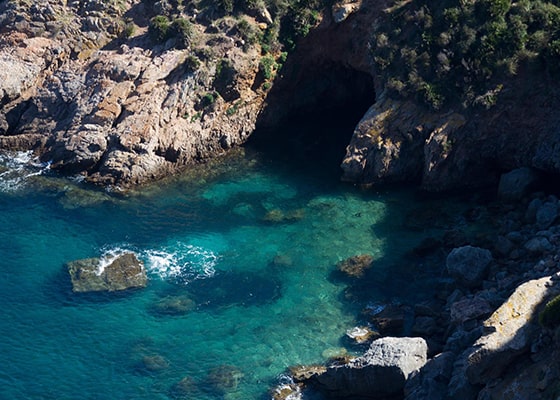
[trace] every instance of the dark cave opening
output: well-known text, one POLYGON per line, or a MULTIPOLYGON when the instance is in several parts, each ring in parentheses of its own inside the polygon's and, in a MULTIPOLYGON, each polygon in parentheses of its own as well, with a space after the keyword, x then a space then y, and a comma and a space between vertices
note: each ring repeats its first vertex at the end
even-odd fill
POLYGON ((273 159, 312 170, 320 169, 336 175, 337 180, 341 174, 340 165, 356 125, 375 100, 375 92, 373 78, 368 74, 334 62, 317 68, 306 68, 298 73, 298 79, 293 79, 294 75, 286 76, 274 85, 267 99, 267 105, 257 121, 257 127, 247 144, 248 148, 253 148, 273 159))

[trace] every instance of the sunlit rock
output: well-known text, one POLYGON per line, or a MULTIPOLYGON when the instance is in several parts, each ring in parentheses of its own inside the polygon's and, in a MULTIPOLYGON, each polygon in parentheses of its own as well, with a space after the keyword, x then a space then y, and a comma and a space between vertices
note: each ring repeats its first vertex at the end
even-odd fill
POLYGON ((68 271, 72 282, 72 290, 75 292, 120 291, 128 289, 145 287, 147 284, 147 278, 146 271, 143 265, 136 257, 133 253, 126 253, 108 261, 97 258, 84 259, 71 262, 67 264, 68 271))

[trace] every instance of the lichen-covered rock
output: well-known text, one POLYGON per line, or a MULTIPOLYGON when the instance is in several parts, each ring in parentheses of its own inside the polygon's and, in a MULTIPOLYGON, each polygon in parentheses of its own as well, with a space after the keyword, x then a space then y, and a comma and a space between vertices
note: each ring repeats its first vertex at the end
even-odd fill
POLYGON ((411 373, 421 368, 427 362, 427 345, 424 339, 404 337, 402 338, 386 337, 375 340, 363 356, 355 358, 344 364, 329 366, 325 372, 312 375, 308 382, 320 390, 335 398, 351 397, 380 398, 401 394, 407 379, 411 373))
POLYGON ((146 271, 143 265, 136 257, 133 253, 125 253, 111 260, 107 263, 98 258, 94 258, 78 260, 68 263, 67 267, 72 283, 72 290, 75 292, 120 291, 133 288, 141 288, 147 286, 147 278, 146 271))
POLYGON ((489 250, 469 245, 453 249, 448 256, 446 260, 446 264, 449 274, 462 284, 468 287, 476 287, 482 282, 488 270, 489 265, 492 260, 492 255, 489 250))
POLYGON ((546 297, 559 292, 558 285, 549 276, 535 280, 529 281, 519 286, 504 304, 495 311, 484 323, 489 333, 477 340, 467 356, 468 364, 466 371, 469 381, 473 384, 484 384, 500 376, 504 369, 509 366, 514 359, 521 354, 528 351, 538 331, 536 319, 538 305, 542 304, 546 297))

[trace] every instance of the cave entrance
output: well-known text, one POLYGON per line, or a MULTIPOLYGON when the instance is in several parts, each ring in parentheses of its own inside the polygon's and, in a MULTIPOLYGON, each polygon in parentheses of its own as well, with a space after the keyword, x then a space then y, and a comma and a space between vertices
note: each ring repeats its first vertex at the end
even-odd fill
POLYGON ((271 158, 312 170, 320 169, 331 174, 338 179, 341 174, 340 165, 356 125, 375 100, 375 92, 373 78, 368 74, 337 63, 333 63, 320 66, 307 66, 304 71, 300 68, 295 79, 293 74, 286 75, 276 83, 267 98, 267 105, 257 121, 257 127, 247 144, 271 158))

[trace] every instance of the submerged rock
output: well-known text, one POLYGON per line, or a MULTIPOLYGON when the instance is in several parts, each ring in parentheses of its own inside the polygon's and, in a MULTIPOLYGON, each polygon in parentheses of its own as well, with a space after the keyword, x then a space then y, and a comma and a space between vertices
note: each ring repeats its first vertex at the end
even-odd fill
POLYGON ((241 370, 234 366, 228 365, 220 365, 210 371, 207 377, 208 384, 217 391, 223 393, 235 390, 238 386, 241 380, 244 376, 241 370))
POLYGON ((351 277, 358 278, 362 277, 367 269, 371 268, 373 261, 373 257, 370 255, 364 254, 362 255, 357 255, 349 258, 338 263, 337 264, 338 269, 342 272, 351 277))
POLYGON ((121 291, 128 289, 145 287, 147 284, 147 278, 146 271, 143 265, 136 257, 133 253, 125 253, 112 260, 108 265, 103 265, 102 259, 96 258, 85 259, 73 261, 67 264, 68 271, 71 279, 73 292, 121 291))
POLYGON ((168 296, 158 301, 153 305, 152 310, 154 313, 162 315, 183 315, 188 313, 196 308, 196 303, 189 297, 185 295, 180 295, 178 296, 168 296))
POLYGON ((154 373, 163 371, 169 367, 169 362, 161 355, 156 354, 154 355, 147 355, 143 357, 138 364, 137 367, 140 370, 149 373, 154 373))
POLYGON ((187 399, 191 398, 196 391, 196 385, 193 379, 189 376, 185 376, 171 387, 169 393, 169 397, 176 399, 187 399))

